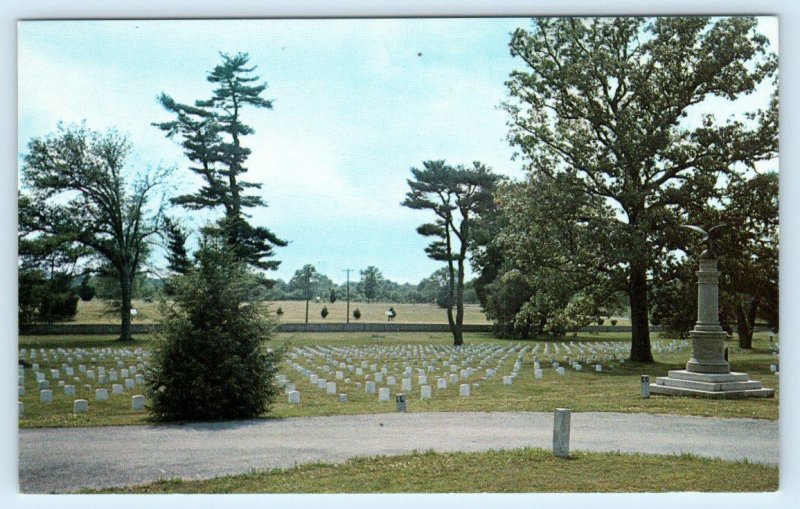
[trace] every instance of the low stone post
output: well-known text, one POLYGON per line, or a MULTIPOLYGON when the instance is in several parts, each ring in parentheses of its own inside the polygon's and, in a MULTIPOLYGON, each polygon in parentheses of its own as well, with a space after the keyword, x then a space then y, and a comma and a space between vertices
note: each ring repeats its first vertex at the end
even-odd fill
POLYGON ((570 423, 571 409, 556 408, 554 414, 553 445, 553 455, 560 458, 567 458, 569 454, 570 423))
POLYGON ((650 383, 648 375, 641 375, 641 395, 643 399, 648 399, 650 395, 650 383))

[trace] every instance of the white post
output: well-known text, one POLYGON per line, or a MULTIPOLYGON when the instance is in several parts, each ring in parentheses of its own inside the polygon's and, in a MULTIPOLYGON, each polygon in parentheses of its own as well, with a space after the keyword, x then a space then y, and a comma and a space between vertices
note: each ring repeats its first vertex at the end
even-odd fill
POLYGON ((570 423, 571 409, 556 408, 554 414, 553 445, 553 455, 560 458, 567 458, 569 454, 570 423))

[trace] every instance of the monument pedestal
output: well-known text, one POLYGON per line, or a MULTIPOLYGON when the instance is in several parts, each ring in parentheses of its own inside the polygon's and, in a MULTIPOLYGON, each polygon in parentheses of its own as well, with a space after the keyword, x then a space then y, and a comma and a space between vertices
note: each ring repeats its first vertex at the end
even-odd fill
POLYGON ((738 399, 756 397, 770 398, 774 396, 774 389, 763 388, 761 382, 750 380, 746 373, 731 372, 727 373, 700 373, 684 370, 670 370, 667 377, 657 377, 654 385, 650 385, 650 394, 690 396, 720 399, 738 399))

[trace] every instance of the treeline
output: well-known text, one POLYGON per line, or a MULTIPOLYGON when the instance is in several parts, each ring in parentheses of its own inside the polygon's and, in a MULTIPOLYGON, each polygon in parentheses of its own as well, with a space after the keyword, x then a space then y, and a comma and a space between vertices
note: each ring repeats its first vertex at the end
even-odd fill
MULTIPOLYGON (((444 308, 447 304, 447 277, 445 269, 440 269, 418 283, 400 283, 384 278, 380 270, 372 265, 360 271, 360 280, 350 281, 349 290, 350 300, 354 302, 374 302, 436 304, 444 308)), ((346 283, 338 284, 334 282, 327 276, 316 271, 313 266, 308 265, 302 269, 297 270, 292 278, 287 282, 280 279, 275 279, 270 281, 264 295, 265 300, 306 300, 307 295, 311 300, 333 302, 346 299, 348 290, 346 283), (307 282, 306 275, 310 268, 312 275, 307 282)), ((465 303, 478 304, 479 300, 475 291, 473 282, 469 281, 465 286, 465 303)))

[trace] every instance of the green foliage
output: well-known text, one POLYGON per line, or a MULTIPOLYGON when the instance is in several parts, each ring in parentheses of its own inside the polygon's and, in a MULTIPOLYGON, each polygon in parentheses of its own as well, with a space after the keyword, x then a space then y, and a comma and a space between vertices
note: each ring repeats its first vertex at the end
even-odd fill
POLYGON ((496 331, 503 337, 527 337, 532 334, 561 333, 588 324, 613 310, 617 302, 612 253, 615 247, 608 242, 608 229, 613 227, 611 211, 598 199, 582 194, 580 183, 573 174, 564 172, 555 175, 533 174, 523 181, 502 185, 497 192, 498 209, 478 225, 485 232, 475 243, 483 243, 473 257, 473 264, 481 274, 478 280, 485 312, 496 323, 496 331))
POLYGON ((244 52, 232 56, 222 53, 222 62, 208 74, 207 80, 216 86, 209 100, 196 100, 193 105, 179 103, 164 93, 158 99, 164 108, 176 117, 172 121, 152 124, 165 132, 167 137, 179 139, 185 155, 194 164, 188 168, 203 179, 204 184, 196 193, 178 196, 171 201, 191 210, 223 208, 225 214, 217 223, 204 229, 205 233, 218 235, 224 238, 238 256, 254 267, 265 270, 276 269, 280 262, 268 259, 274 256, 274 246, 286 246, 287 242, 279 238, 266 227, 250 225, 244 209, 267 206, 259 194, 245 194, 248 189, 259 190, 263 184, 245 181, 241 178, 248 170, 245 164, 251 153, 250 149, 242 145, 242 137, 255 133, 252 128, 242 122, 241 113, 245 107, 272 109, 272 101, 260 97, 267 87, 266 83, 256 83, 261 79, 254 75, 255 66, 248 67, 249 56, 244 52))
POLYGON ((631 359, 652 362, 648 324, 648 276, 676 247, 677 226, 688 208, 704 199, 712 199, 723 173, 732 178, 759 162, 772 159, 777 153, 777 95, 768 108, 717 121, 708 99, 736 100, 775 76, 778 56, 768 50, 768 39, 757 31, 756 18, 738 16, 718 19, 695 17, 535 18, 531 30, 517 29, 511 38, 511 54, 521 58, 525 69, 512 72, 507 85, 511 99, 506 105, 512 127, 509 138, 527 160, 529 173, 550 175, 571 170, 579 180, 582 193, 615 206, 614 224, 607 232, 617 278, 629 297, 632 328, 631 359), (703 115, 700 122, 686 121, 690 113, 703 115))
POLYGON ((85 302, 91 301, 94 297, 96 293, 96 287, 89 285, 89 275, 86 275, 82 280, 80 285, 78 289, 78 294, 81 300, 85 302))
POLYGON ((329 296, 329 300, 332 304, 336 302, 337 298, 337 293, 335 289, 333 288, 331 288, 329 296))
POLYGON ((90 130, 84 125, 65 126, 59 123, 57 132, 44 137, 33 138, 29 143, 22 167, 22 181, 32 192, 38 219, 35 230, 41 240, 48 239, 65 246, 79 246, 100 259, 107 273, 118 281, 120 293, 118 297, 122 303, 120 340, 130 340, 130 305, 134 279, 150 252, 151 238, 159 233, 162 210, 148 210, 148 201, 152 192, 161 185, 169 171, 161 169, 141 175, 132 182, 125 176, 125 162, 131 147, 125 136, 112 129, 103 133, 90 130), (65 192, 74 196, 66 203, 60 198, 65 192))
POLYGON ((378 268, 370 265, 367 269, 360 271, 361 277, 361 281, 358 286, 359 291, 361 291, 368 302, 375 300, 381 293, 384 281, 382 274, 378 268))
POLYGON ((447 295, 445 299, 448 320, 456 346, 463 344, 464 267, 468 249, 472 242, 471 225, 483 212, 492 209, 494 189, 501 178, 477 160, 470 169, 461 165, 454 167, 441 161, 423 161, 423 169, 411 168, 412 178, 407 180, 410 189, 401 205, 418 210, 430 210, 436 217, 434 222, 421 225, 417 228, 418 234, 435 239, 424 249, 428 256, 434 260, 446 262, 448 282, 447 295), (455 306, 455 317, 452 311, 455 306))
POLYGON ((359 320, 361 317, 361 313, 359 309, 357 307, 352 313, 354 319, 359 320))
POLYGON ((327 307, 328 306, 323 306, 323 308, 321 310, 321 316, 324 320, 329 315, 329 311, 327 307))
POLYGON ((264 343, 272 336, 271 326, 264 308, 250 300, 255 284, 245 265, 237 260, 234 253, 218 241, 207 239, 196 254, 197 265, 185 275, 175 279, 174 307, 163 310, 165 332, 154 344, 152 368, 146 379, 153 417, 160 420, 211 420, 255 417, 268 410, 279 390, 274 381, 282 351, 267 349, 264 343))
POLYGON ((178 222, 168 217, 164 217, 164 231, 167 242, 167 255, 168 269, 175 274, 186 274, 192 266, 186 249, 187 233, 178 222))
POLYGON ((285 313, 284 312, 281 307, 278 307, 276 311, 276 315, 280 317, 281 316, 285 313))

